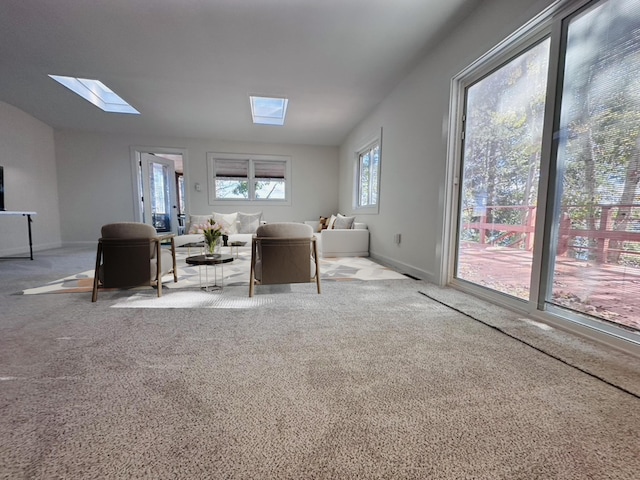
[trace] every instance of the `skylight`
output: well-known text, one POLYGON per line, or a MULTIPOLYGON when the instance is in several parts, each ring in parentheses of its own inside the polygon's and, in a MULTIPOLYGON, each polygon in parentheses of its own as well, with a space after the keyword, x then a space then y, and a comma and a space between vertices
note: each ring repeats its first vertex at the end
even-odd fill
POLYGON ((98 80, 71 77, 54 75, 49 75, 49 77, 55 80, 98 107, 107 112, 133 114, 139 114, 139 112, 110 89, 98 80))
POLYGON ((255 96, 250 96, 250 101, 253 121, 255 124, 276 125, 283 126, 285 119, 286 111, 288 103, 288 99, 284 98, 265 97, 255 96))

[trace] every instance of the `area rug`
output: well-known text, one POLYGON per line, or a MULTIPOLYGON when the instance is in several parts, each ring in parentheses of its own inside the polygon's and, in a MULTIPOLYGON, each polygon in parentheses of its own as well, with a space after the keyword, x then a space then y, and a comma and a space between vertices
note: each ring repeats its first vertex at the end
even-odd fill
MULTIPOLYGON (((248 285, 235 285, 225 286, 221 290, 207 291, 199 289, 189 289, 175 290, 159 297, 150 289, 143 291, 134 292, 131 296, 120 298, 110 307, 117 308, 155 308, 200 309, 204 308, 219 309, 271 309, 277 312, 285 305, 288 311, 317 309, 322 310, 327 308, 327 302, 331 302, 333 306, 344 311, 347 305, 353 307, 353 298, 347 295, 338 297, 330 296, 331 289, 328 284, 324 285, 324 294, 317 294, 316 283, 310 283, 256 286, 254 297, 248 297, 248 285)), ((367 308, 375 310, 382 307, 388 302, 388 298, 378 294, 380 285, 371 290, 362 284, 361 289, 369 293, 374 293, 367 303, 367 308)), ((411 283, 416 281, 403 277, 405 281, 411 283)), ((361 310, 361 304, 357 304, 355 310, 361 310)))
MULTIPOLYGON (((248 286, 250 265, 250 250, 241 250, 232 262, 216 267, 202 267, 187 265, 185 261, 187 252, 176 252, 178 271, 178 282, 174 283, 171 274, 163 278, 163 288, 174 289, 197 288, 207 277, 210 282, 217 276, 217 280, 222 279, 225 286, 248 286)), ((322 281, 355 281, 388 280, 407 279, 404 275, 364 257, 342 257, 340 258, 322 258, 320 263, 322 281)), ((94 274, 93 268, 37 287, 23 290, 24 295, 52 293, 86 293, 92 290, 94 274)), ((139 289, 151 290, 151 287, 140 287, 139 289)))

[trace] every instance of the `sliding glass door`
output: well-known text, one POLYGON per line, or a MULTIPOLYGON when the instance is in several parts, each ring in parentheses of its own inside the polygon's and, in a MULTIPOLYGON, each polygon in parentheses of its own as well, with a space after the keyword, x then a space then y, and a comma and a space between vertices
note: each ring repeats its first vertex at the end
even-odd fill
POLYGON ((454 283, 485 288, 489 295, 503 294, 529 305, 528 309, 550 310, 587 325, 618 328, 627 337, 640 339, 640 0, 606 0, 592 3, 552 20, 554 34, 528 45, 490 73, 464 81, 464 115, 458 193, 458 224, 456 229, 454 283), (548 89, 556 94, 547 96, 548 89), (539 203, 539 188, 543 197, 539 203))
POLYGON ((549 40, 545 40, 466 88, 464 143, 461 182, 456 271, 457 278, 528 301, 533 258, 534 234, 537 204, 547 72, 549 57, 549 40))
POLYGON ((640 330, 640 199, 638 189, 640 178, 640 2, 636 0, 611 0, 597 5, 567 20, 565 28, 566 44, 558 130, 556 210, 555 214, 551 277, 545 302, 640 330))

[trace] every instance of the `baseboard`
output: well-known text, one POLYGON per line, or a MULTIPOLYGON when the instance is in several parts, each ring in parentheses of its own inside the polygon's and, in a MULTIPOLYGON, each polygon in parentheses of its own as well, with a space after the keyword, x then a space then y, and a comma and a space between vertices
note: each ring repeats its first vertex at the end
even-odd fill
POLYGON ((370 252, 366 251, 362 251, 360 252, 347 252, 349 253, 341 252, 320 252, 321 256, 321 257, 325 258, 348 257, 368 257, 370 252))
POLYGON ((544 312, 535 312, 527 315, 554 327, 585 339, 599 343, 640 359, 640 344, 631 340, 609 334, 601 330, 584 325, 544 312))
POLYGON ((91 246, 96 248, 98 243, 97 238, 96 240, 90 241, 82 241, 64 242, 62 246, 67 247, 87 247, 91 246))
POLYGON ((391 267, 399 272, 412 277, 432 283, 436 283, 435 277, 432 273, 415 267, 411 265, 389 258, 385 256, 370 252, 370 258, 381 264, 391 267))
MULTIPOLYGON (((19 256, 29 256, 29 245, 23 246, 14 247, 10 248, 0 249, 0 257, 19 256)), ((59 248, 63 245, 59 242, 52 243, 33 244, 33 252, 59 248)))

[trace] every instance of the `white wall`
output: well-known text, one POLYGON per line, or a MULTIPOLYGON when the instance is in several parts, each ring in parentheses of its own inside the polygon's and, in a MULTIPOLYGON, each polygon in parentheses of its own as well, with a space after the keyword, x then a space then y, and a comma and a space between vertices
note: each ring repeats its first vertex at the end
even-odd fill
MULTIPOLYGON (((4 102, 0 102, 0 163, 4 168, 5 198, 5 207, 7 211, 33 211, 37 212, 32 225, 34 250, 59 247, 61 243, 60 216, 58 206, 58 192, 53 129, 35 118, 4 102)), ((28 254, 28 232, 26 218, 21 216, 0 216, 0 256, 28 254)))
POLYGON ((339 211, 353 213, 352 205, 354 152, 361 146, 361 140, 383 127, 381 162, 380 210, 378 215, 356 215, 370 226, 371 238, 370 250, 373 257, 400 267, 403 271, 434 282, 438 282, 443 248, 441 244, 445 203, 445 176, 447 157, 447 130, 449 114, 450 82, 453 77, 552 3, 552 0, 493 0, 484 2, 446 36, 388 96, 379 106, 350 133, 340 149, 339 211), (394 233, 402 233, 400 246, 393 242, 394 233))
POLYGON ((60 210, 64 244, 85 243, 95 243, 100 234, 100 228, 104 223, 134 220, 134 206, 130 147, 161 147, 186 149, 185 170, 187 209, 189 213, 203 214, 215 211, 223 212, 238 211, 250 212, 263 211, 265 221, 304 221, 337 210, 338 186, 338 149, 334 147, 243 143, 209 140, 157 137, 142 137, 122 135, 110 135, 73 131, 55 131, 56 153, 60 183, 60 210), (257 153, 287 155, 292 157, 292 201, 290 206, 222 206, 209 204, 207 192, 207 151, 234 153, 257 153), (202 191, 197 193, 193 187, 197 181, 203 186, 202 191))

